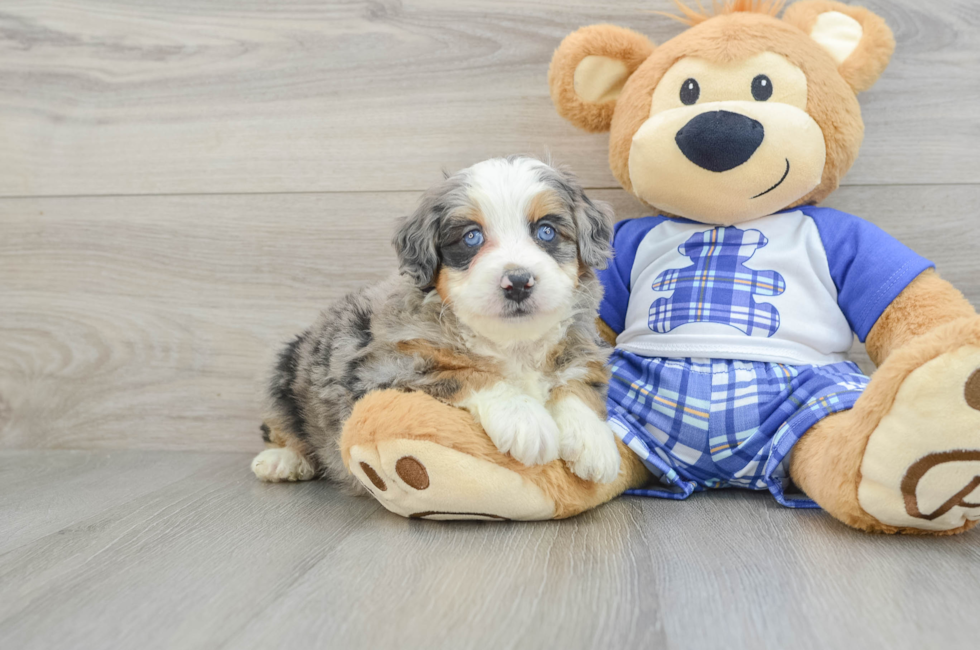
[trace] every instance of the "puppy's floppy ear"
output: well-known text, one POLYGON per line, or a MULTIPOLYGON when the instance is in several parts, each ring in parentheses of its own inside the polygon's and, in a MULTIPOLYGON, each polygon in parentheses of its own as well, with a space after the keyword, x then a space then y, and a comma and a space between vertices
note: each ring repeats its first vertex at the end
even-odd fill
POLYGON ((829 0, 804 0, 789 6, 782 19, 799 28, 830 53, 838 65, 839 72, 856 93, 869 89, 877 80, 887 66, 894 51, 895 45, 893 34, 883 19, 863 7, 847 5, 829 0))
POLYGON ((551 96, 559 114, 580 128, 593 132, 607 131, 610 127, 617 99, 629 77, 653 52, 654 46, 646 37, 627 29, 611 25, 594 25, 579 29, 565 38, 554 53, 549 70, 549 81, 551 96))
POLYGON ((577 245, 579 257, 587 266, 600 269, 605 268, 612 253, 611 241, 614 215, 612 207, 607 202, 591 200, 584 192, 576 176, 566 168, 554 166, 555 172, 559 175, 561 191, 572 202, 577 238, 577 245))
POLYGON ((397 254, 400 272, 411 277, 417 286, 424 289, 433 286, 439 265, 438 241, 442 219, 440 206, 430 196, 426 196, 413 214, 402 219, 392 242, 397 254))
POLYGON ((582 205, 576 211, 579 255, 583 262, 593 268, 602 269, 606 268, 608 260, 612 255, 612 240, 614 212, 611 205, 602 201, 593 201, 581 192, 582 205))

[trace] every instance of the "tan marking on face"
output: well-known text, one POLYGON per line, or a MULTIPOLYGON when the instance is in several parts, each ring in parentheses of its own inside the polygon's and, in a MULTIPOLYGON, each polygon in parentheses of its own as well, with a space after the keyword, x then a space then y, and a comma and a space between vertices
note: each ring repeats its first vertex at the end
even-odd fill
MULTIPOLYGON (((533 224, 550 215, 567 214, 567 209, 564 203, 554 190, 546 190, 539 193, 532 198, 528 212, 528 222, 533 224)), ((576 260, 565 263, 559 266, 565 274, 573 280, 574 287, 578 287, 580 278, 591 269, 578 258, 576 260)), ((567 231, 559 232, 559 236, 575 236, 567 231)), ((554 224, 557 229, 558 224, 554 224)))
POLYGON ((535 195, 531 200, 529 204, 527 215, 528 223, 535 223, 549 215, 562 213, 566 210, 564 204, 554 190, 545 190, 535 195))
POLYGON ((471 203, 456 210, 453 214, 454 219, 471 221, 485 228, 486 224, 486 219, 478 204, 474 203, 471 203))
MULTIPOLYGON (((466 276, 468 271, 444 267, 438 271, 435 288, 445 304, 453 305, 453 296, 466 281, 466 276)), ((470 260, 470 268, 472 268, 485 253, 492 249, 492 245, 489 241, 489 236, 485 234, 487 241, 476 255, 470 260)))
POLYGON ((437 280, 435 286, 437 292, 442 299, 444 303, 452 304, 450 288, 454 278, 458 273, 452 269, 445 268, 441 268, 437 275, 437 280))

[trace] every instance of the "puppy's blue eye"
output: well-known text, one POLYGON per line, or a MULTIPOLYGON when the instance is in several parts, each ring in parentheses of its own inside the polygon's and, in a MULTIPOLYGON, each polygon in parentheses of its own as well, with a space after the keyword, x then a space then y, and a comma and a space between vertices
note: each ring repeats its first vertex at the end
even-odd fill
POLYGON ((537 231, 537 238, 542 241, 547 242, 554 240, 556 233, 555 229, 549 225, 541 225, 537 231))
POLYGON ((465 235, 463 240, 467 246, 471 247, 475 247, 481 245, 484 241, 484 237, 481 231, 477 230, 472 230, 465 235))

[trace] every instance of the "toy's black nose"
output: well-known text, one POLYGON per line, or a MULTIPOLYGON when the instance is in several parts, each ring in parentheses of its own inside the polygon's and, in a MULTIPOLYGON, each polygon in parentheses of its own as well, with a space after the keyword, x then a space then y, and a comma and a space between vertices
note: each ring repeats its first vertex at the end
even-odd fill
POLYGON ((501 287, 506 298, 515 302, 520 303, 530 296, 535 282, 532 274, 525 270, 519 270, 511 271, 506 274, 501 283, 501 287))
POLYGON ((764 129, 762 123, 743 115, 727 111, 713 111, 700 114, 691 120, 677 132, 675 140, 679 148, 690 161, 702 168, 715 172, 724 172, 735 168, 748 161, 764 140, 764 129))

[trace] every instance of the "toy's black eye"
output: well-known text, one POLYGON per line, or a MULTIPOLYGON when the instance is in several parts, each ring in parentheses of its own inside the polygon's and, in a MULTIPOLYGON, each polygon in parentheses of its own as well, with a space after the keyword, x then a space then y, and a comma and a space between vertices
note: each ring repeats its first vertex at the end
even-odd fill
POLYGON ((680 98, 683 104, 688 105, 693 105, 698 101, 700 94, 700 88, 698 82, 692 78, 688 78, 683 84, 680 93, 680 98))
POLYGON ((773 86, 769 77, 765 75, 758 75, 753 79, 751 88, 754 99, 758 101, 766 101, 773 95, 773 86))

